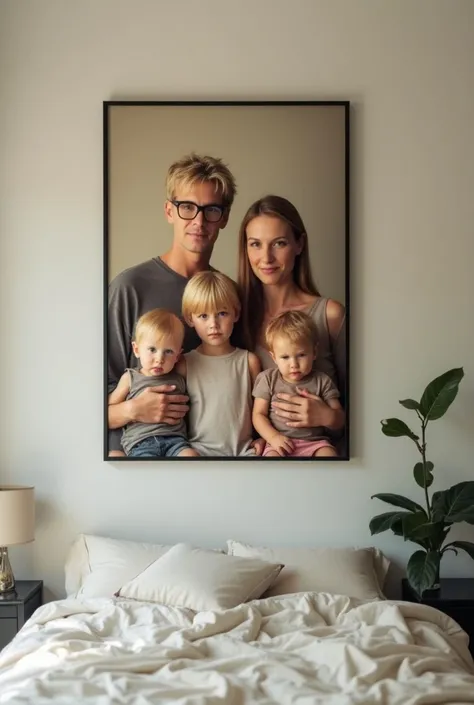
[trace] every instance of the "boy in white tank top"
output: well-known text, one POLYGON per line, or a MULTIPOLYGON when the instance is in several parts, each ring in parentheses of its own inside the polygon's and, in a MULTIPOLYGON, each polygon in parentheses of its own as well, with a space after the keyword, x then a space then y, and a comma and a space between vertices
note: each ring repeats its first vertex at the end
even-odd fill
POLYGON ((252 422, 252 386, 261 368, 257 356, 250 352, 234 347, 229 340, 240 313, 240 302, 234 282, 224 274, 212 271, 204 271, 193 276, 185 287, 182 302, 182 313, 187 324, 193 327, 201 340, 199 347, 184 355, 177 365, 177 371, 185 378, 190 407, 188 418, 188 439, 194 449, 198 451, 200 456, 215 457, 232 457, 255 456, 252 422))
POLYGON ((282 313, 271 321, 266 330, 266 344, 277 367, 268 369, 259 374, 253 389, 254 403, 252 419, 256 430, 267 443, 263 452, 263 457, 337 457, 337 453, 329 438, 327 429, 320 427, 295 428, 287 426, 284 420, 272 410, 272 403, 279 393, 296 394, 298 388, 306 389, 310 394, 318 396, 333 409, 342 409, 339 399, 340 394, 334 383, 328 375, 321 371, 313 369, 313 363, 317 356, 318 344, 318 331, 312 318, 303 312, 294 310, 282 313))

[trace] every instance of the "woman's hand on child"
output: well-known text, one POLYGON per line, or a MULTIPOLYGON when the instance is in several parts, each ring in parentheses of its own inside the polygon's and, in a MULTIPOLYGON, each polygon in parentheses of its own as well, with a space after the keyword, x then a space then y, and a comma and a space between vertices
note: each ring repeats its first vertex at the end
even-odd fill
POLYGON ((269 443, 273 449, 279 453, 279 455, 284 456, 293 453, 295 447, 291 439, 282 434, 278 433, 270 438, 269 443))
POLYGON ((187 403, 190 398, 186 395, 171 395, 166 393, 175 390, 175 385, 162 385, 157 387, 148 387, 141 392, 138 396, 133 399, 134 409, 134 420, 143 423, 161 423, 174 424, 184 417, 189 409, 187 403))
POLYGON ((305 389, 297 387, 298 395, 283 394, 283 393, 276 395, 281 401, 273 402, 272 407, 277 415, 285 419, 287 426, 295 428, 304 428, 322 426, 331 426, 334 413, 332 409, 318 396, 311 394, 305 389))

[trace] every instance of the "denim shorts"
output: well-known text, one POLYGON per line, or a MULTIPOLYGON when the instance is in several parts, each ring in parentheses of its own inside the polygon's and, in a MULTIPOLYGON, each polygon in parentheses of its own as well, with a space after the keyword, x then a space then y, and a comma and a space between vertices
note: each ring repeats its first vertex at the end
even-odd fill
POLYGON ((186 439, 181 436, 176 435, 168 436, 161 436, 151 436, 133 446, 129 452, 127 457, 142 458, 150 458, 173 457, 178 455, 183 449, 191 447, 186 439))

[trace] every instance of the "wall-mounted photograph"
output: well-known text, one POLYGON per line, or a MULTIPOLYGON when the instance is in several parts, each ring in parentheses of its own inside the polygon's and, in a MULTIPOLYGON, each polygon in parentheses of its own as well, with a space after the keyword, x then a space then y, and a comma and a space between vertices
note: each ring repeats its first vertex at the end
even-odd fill
POLYGON ((350 106, 348 101, 206 102, 105 101, 104 106, 104 287, 105 307, 104 396, 104 459, 113 461, 166 460, 336 461, 349 459, 349 128, 350 106))

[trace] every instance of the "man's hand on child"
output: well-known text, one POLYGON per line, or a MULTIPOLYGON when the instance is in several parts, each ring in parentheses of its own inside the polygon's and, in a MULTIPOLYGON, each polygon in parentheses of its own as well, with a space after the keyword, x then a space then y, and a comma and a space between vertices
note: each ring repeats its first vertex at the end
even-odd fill
POLYGON ((183 418, 189 409, 187 403, 190 398, 186 395, 171 395, 166 393, 175 390, 175 385, 163 385, 156 387, 148 387, 133 400, 134 408, 134 420, 143 423, 159 423, 176 424, 179 420, 183 418))

